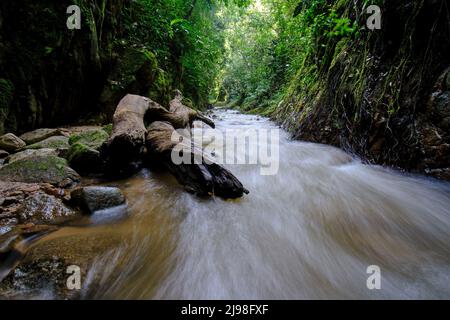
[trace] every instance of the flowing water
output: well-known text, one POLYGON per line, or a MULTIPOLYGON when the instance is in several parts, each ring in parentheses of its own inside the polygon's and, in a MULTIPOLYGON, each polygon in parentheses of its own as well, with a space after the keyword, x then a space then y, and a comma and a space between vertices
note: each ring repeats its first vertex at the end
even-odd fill
MULTIPOLYGON (((130 217, 112 225, 64 229, 43 240, 52 241, 74 238, 86 243, 93 236, 117 238, 117 244, 96 253, 95 260, 84 280, 83 298, 196 299, 313 299, 450 298, 450 185, 431 180, 402 174, 380 167, 367 165, 335 148, 322 145, 291 141, 283 131, 280 140, 280 167, 277 175, 262 176, 258 165, 227 165, 250 191, 249 195, 234 201, 200 199, 186 193, 168 175, 143 171, 134 177, 118 183, 127 196, 130 207, 130 217), (367 286, 367 267, 377 265, 381 272, 381 290, 369 290, 367 286)), ((214 111, 218 130, 276 128, 268 119, 218 109, 214 111)))

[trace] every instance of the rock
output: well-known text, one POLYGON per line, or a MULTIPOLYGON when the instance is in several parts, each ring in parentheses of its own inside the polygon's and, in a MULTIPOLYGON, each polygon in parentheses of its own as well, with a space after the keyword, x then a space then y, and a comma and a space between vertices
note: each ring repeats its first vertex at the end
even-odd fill
POLYGON ((125 204, 126 200, 125 197, 120 189, 112 187, 82 187, 84 188, 79 188, 71 192, 72 202, 88 213, 92 214, 97 211, 119 206, 125 204))
POLYGON ((0 137, 0 147, 8 152, 15 152, 25 147, 26 143, 12 133, 8 133, 0 137))
POLYGON ((0 149, 0 159, 3 159, 9 156, 9 153, 7 151, 3 150, 0 149))
POLYGON ((74 235, 68 235, 55 233, 52 237, 39 242, 26 252, 23 258, 15 269, 2 280, 0 277, 0 296, 21 295, 15 297, 26 299, 39 297, 49 299, 75 299, 80 298, 80 294, 95 294, 95 289, 118 276, 115 272, 111 274, 111 278, 103 279, 102 273, 92 278, 87 277, 90 268, 97 262, 96 258, 105 254, 115 248, 120 247, 124 235, 110 231, 96 234, 86 233, 74 235), (74 265, 80 267, 82 283, 82 290, 68 290, 67 285, 67 268, 74 265))
POLYGON ((78 217, 78 212, 66 206, 60 199, 42 192, 38 192, 25 199, 21 207, 18 212, 20 223, 46 224, 59 224, 78 217))
POLYGON ((42 149, 46 148, 63 150, 67 151, 69 148, 69 138, 64 136, 53 136, 37 143, 27 146, 26 149, 42 149))
POLYGON ((75 169, 78 173, 85 174, 96 173, 101 171, 103 163, 100 152, 92 148, 80 143, 74 143, 70 148, 66 156, 69 162, 71 167, 75 169))
POLYGON ((79 211, 68 207, 63 200, 65 193, 61 193, 55 188, 48 184, 32 184, 0 181, 0 247, 4 248, 3 253, 8 252, 13 249, 13 243, 17 239, 16 234, 20 234, 21 237, 27 237, 39 234, 51 232, 58 228, 54 225, 66 222, 82 216, 79 211))
POLYGON ((55 136, 60 136, 61 134, 61 130, 57 129, 50 129, 42 128, 44 129, 39 129, 29 132, 25 133, 19 137, 28 145, 34 144, 42 141, 48 138, 55 136))
POLYGON ((62 187, 70 186, 80 181, 80 175, 69 167, 66 160, 55 156, 38 156, 36 157, 31 157, 19 160, 0 168, 0 180, 17 182, 36 183, 48 183, 62 187))
POLYGON ((99 149, 108 138, 109 134, 102 129, 94 129, 72 135, 69 140, 69 144, 71 145, 66 157, 73 168, 83 174, 96 173, 101 171, 103 163, 99 149))
POLYGON ((69 144, 72 145, 77 143, 82 144, 96 150, 99 150, 103 143, 109 138, 109 134, 105 131, 102 129, 93 129, 91 130, 85 131, 78 134, 75 134, 71 136, 69 140, 69 144))
POLYGON ((28 149, 11 155, 5 159, 5 164, 7 164, 15 162, 19 160, 25 159, 33 157, 38 157, 43 156, 41 157, 52 156, 59 156, 59 152, 55 149, 43 148, 45 149, 28 149))

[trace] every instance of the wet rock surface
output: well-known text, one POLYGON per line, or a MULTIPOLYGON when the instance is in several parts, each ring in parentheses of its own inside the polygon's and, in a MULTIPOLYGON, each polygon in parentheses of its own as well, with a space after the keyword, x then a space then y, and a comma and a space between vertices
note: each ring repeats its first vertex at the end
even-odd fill
POLYGON ((81 216, 77 210, 69 207, 66 203, 68 200, 68 195, 66 190, 60 189, 48 184, 26 183, 8 182, 0 181, 0 261, 7 259, 10 254, 14 251, 17 244, 25 239, 35 235, 44 234, 57 230, 59 225, 78 218, 81 216))
POLYGON ((101 282, 103 279, 95 278, 88 278, 88 273, 90 268, 96 261, 96 257, 106 252, 110 249, 119 247, 122 242, 121 238, 114 233, 109 232, 103 235, 101 234, 64 235, 58 236, 53 239, 44 239, 32 247, 25 255, 17 267, 6 276, 0 283, 0 295, 4 295, 13 298, 33 298, 56 299, 79 299, 81 294, 86 294, 85 286, 94 282, 101 282), (71 276, 67 272, 69 266, 75 266, 80 269, 81 277, 81 290, 69 290, 67 285, 68 277, 71 276))
POLYGON ((126 203, 125 197, 120 189, 112 187, 82 187, 84 188, 79 188, 71 192, 71 200, 73 204, 78 206, 82 209, 87 213, 91 214, 97 211, 103 210, 120 206, 126 203))

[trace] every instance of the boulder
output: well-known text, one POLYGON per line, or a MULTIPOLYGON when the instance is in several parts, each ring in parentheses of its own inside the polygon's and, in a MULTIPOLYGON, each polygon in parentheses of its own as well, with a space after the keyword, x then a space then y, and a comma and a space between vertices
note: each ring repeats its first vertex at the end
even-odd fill
POLYGON ((28 132, 20 136, 20 140, 21 139, 28 145, 34 144, 42 141, 48 138, 55 136, 59 136, 62 134, 60 129, 53 129, 41 128, 43 129, 39 129, 29 132, 28 132))
POLYGON ((27 146, 26 149, 42 149, 46 148, 63 150, 67 151, 69 148, 69 138, 64 136, 53 136, 37 143, 27 146))
POLYGON ((71 198, 73 204, 78 206, 86 212, 91 214, 97 211, 115 207, 120 206, 126 203, 125 197, 120 189, 112 187, 84 187, 82 188, 78 188, 71 192, 71 198))
POLYGON ((18 211, 18 215, 20 223, 47 224, 59 224, 75 218, 78 216, 78 212, 65 205, 62 200, 40 191, 26 198, 23 202, 20 209, 18 211))
POLYGON ((80 181, 80 175, 69 167, 66 160, 55 156, 38 156, 36 157, 30 157, 13 162, 0 168, 0 180, 17 182, 38 183, 48 183, 62 187, 68 187, 80 181))
POLYGON ((108 139, 109 135, 106 131, 100 129, 95 129, 72 135, 69 140, 70 147, 66 157, 73 168, 82 174, 87 174, 100 172, 102 169, 103 161, 99 150, 103 144, 108 139))
POLYGON ((105 130, 101 129, 92 129, 80 133, 78 134, 74 134, 70 137, 69 141, 69 145, 72 145, 78 143, 82 144, 94 149, 99 150, 103 143, 108 139, 109 135, 105 130))
POLYGON ((11 132, 0 137, 0 148, 5 150, 8 152, 15 152, 25 147, 26 143, 22 140, 13 134, 11 132))
POLYGON ((70 148, 68 152, 66 157, 69 162, 71 167, 81 174, 86 174, 97 173, 101 171, 103 162, 101 156, 100 152, 92 148, 80 143, 74 143, 70 148))
POLYGON ((5 164, 16 162, 16 161, 29 158, 31 157, 35 157, 44 156, 42 157, 51 156, 59 156, 59 154, 58 150, 54 149, 42 148, 44 149, 29 149, 13 154, 9 156, 5 159, 5 164))

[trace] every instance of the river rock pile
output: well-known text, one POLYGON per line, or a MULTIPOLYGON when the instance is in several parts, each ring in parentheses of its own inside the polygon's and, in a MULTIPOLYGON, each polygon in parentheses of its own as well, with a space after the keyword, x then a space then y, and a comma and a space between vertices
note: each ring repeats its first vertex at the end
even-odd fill
POLYGON ((125 198, 120 189, 104 187, 80 187, 82 180, 80 174, 91 174, 100 172, 103 164, 100 156, 100 148, 109 136, 110 127, 77 127, 64 129, 40 129, 17 136, 11 133, 6 134, 0 137, 0 262, 4 261, 15 250, 20 242, 31 236, 40 235, 57 230, 60 226, 79 220, 84 215, 92 215, 97 211, 127 204, 125 198))

